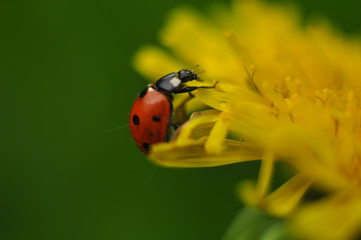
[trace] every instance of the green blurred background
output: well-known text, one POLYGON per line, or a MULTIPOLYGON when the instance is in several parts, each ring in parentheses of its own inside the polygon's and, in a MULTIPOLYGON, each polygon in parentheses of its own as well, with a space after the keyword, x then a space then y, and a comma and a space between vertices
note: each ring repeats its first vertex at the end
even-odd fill
MULTIPOLYGON (((163 26, 168 11, 181 4, 189 4, 205 12, 210 3, 206 0, 194 0, 172 1, 164 0, 102 1, 46 0, 20 1, 1 0, 0 5, 0 75, 2 107, 1 121, 0 202, 0 239, 219 239, 241 207, 235 196, 235 186, 241 179, 256 178, 258 163, 249 163, 206 169, 165 169, 152 165, 133 143, 127 125, 130 108, 137 94, 147 83, 131 68, 131 59, 136 50, 145 43, 156 43, 158 30, 163 26), (105 131, 119 127, 113 131, 105 131)), ((302 1, 297 2, 305 16, 315 13, 321 13, 331 19, 335 25, 350 34, 360 33, 361 23, 358 1, 302 1)))

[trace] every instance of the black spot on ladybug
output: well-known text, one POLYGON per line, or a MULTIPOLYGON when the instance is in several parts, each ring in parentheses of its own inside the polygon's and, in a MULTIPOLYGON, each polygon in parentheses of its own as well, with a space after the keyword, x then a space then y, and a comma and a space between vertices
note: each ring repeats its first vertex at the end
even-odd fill
POLYGON ((140 121, 139 117, 137 115, 133 115, 133 116, 132 120, 135 125, 139 125, 140 121))
POLYGON ((146 87, 146 88, 142 90, 142 91, 139 95, 140 98, 143 98, 146 94, 148 90, 148 87, 146 87))
POLYGON ((153 116, 152 119, 152 121, 156 122, 160 122, 161 120, 162 119, 158 116, 153 116))
POLYGON ((148 152, 150 149, 150 144, 149 144, 145 142, 143 144, 144 150, 145 148, 148 152))

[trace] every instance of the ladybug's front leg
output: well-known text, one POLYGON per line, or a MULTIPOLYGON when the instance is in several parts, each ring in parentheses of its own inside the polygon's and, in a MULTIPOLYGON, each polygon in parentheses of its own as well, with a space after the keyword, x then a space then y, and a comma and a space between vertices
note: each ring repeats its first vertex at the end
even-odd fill
POLYGON ((173 93, 177 94, 178 93, 186 93, 186 92, 190 93, 190 96, 195 97, 189 92, 191 92, 200 88, 211 89, 209 88, 214 88, 218 82, 218 81, 212 86, 190 86, 174 91, 173 93))
POLYGON ((175 124, 181 125, 186 121, 188 120, 185 107, 185 104, 194 97, 195 97, 192 93, 192 91, 196 90, 199 88, 214 88, 215 86, 218 82, 217 82, 212 86, 191 86, 185 87, 181 89, 175 91, 172 93, 187 93, 190 95, 189 96, 184 98, 175 108, 175 112, 173 120, 175 124))
POLYGON ((213 86, 209 87, 203 86, 198 87, 194 86, 188 86, 190 87, 186 87, 182 89, 174 91, 173 93, 177 94, 178 93, 182 93, 191 92, 198 89, 199 88, 213 88, 213 86))

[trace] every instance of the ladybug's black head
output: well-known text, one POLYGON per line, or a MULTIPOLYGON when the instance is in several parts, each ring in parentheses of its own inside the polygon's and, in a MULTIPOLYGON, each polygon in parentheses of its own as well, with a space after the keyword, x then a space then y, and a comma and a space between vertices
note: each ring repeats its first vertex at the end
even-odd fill
POLYGON ((178 76, 182 83, 183 83, 194 80, 198 80, 198 75, 193 72, 189 70, 183 69, 178 72, 178 76))

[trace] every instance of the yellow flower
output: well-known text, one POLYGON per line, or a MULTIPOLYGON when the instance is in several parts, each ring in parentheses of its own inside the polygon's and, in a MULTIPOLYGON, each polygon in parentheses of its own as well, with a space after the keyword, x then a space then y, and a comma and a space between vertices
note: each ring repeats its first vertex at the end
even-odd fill
MULTIPOLYGON (((315 22, 303 28, 297 13, 293 9, 279 6, 271 6, 255 1, 235 1, 230 11, 218 6, 209 20, 190 8, 181 8, 171 13, 166 26, 160 33, 161 42, 170 52, 154 46, 145 46, 135 56, 135 67, 145 76, 155 80, 166 73, 198 65, 205 71, 201 76, 204 80, 203 85, 219 82, 215 89, 200 89, 195 92, 196 97, 187 104, 188 112, 193 116, 175 133, 172 142, 155 145, 149 157, 157 164, 173 167, 208 167, 261 159, 262 165, 257 183, 245 182, 240 185, 240 195, 248 204, 262 208, 275 216, 286 217, 295 235, 307 239, 351 239, 357 235, 361 226, 361 104, 360 100, 361 86, 361 45, 359 39, 346 39, 324 22, 315 22), (274 161, 280 161, 292 167, 294 176, 275 191, 270 192, 274 161), (301 202, 303 195, 310 187, 322 191, 326 195, 318 201, 301 202), (207 106, 208 110, 199 111, 207 106)), ((185 96, 179 96, 175 102, 176 108, 184 104, 185 96)))

